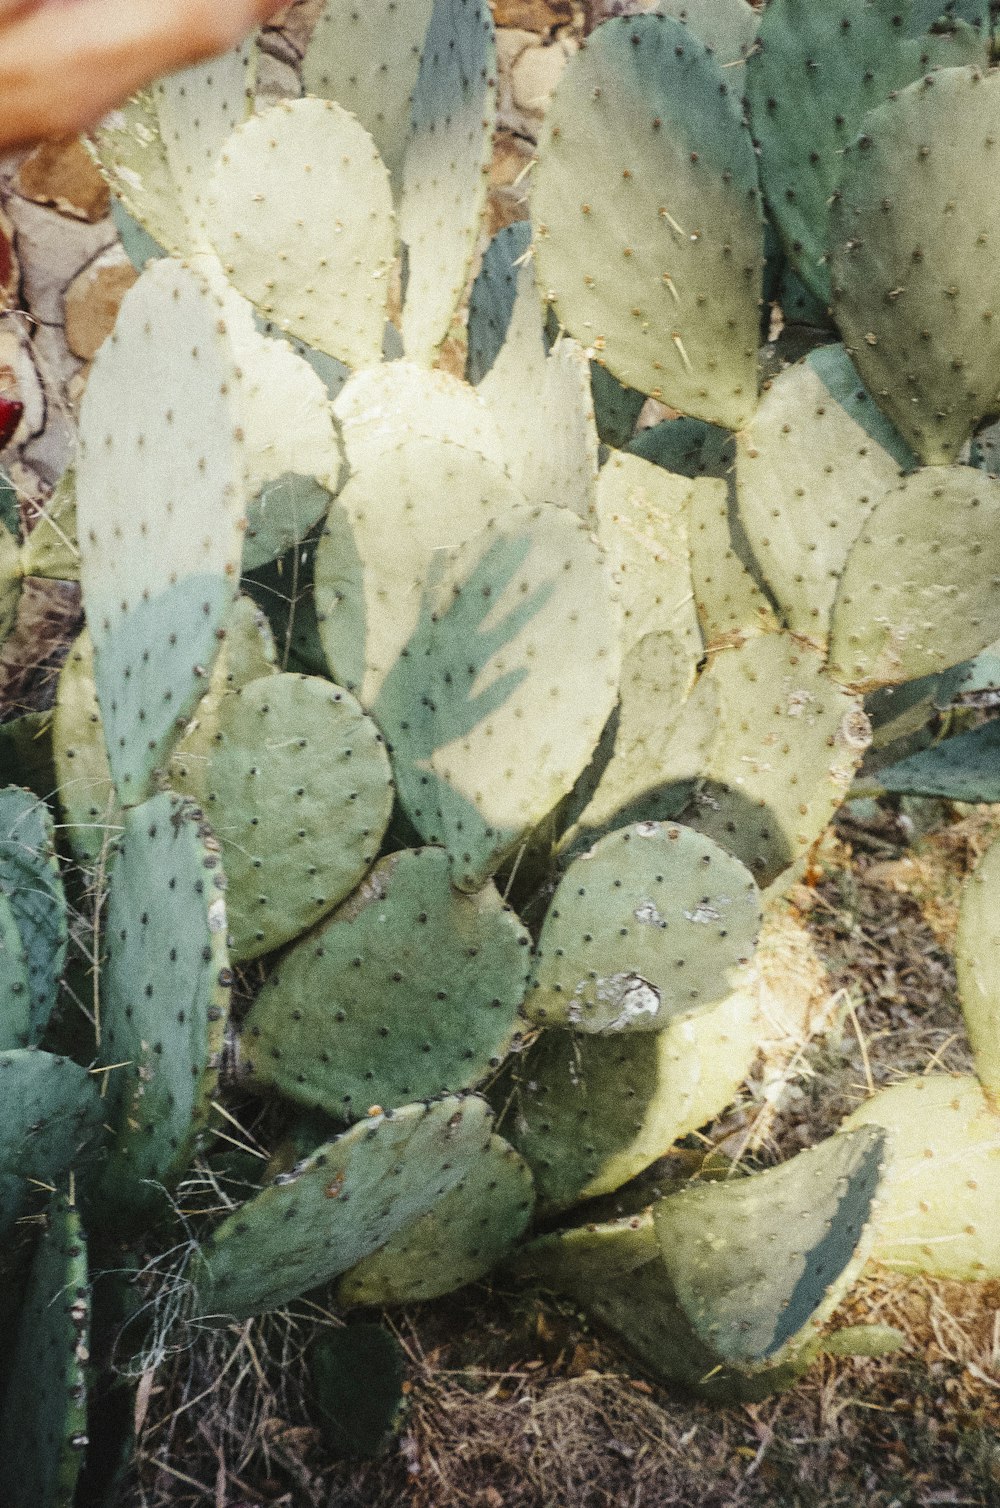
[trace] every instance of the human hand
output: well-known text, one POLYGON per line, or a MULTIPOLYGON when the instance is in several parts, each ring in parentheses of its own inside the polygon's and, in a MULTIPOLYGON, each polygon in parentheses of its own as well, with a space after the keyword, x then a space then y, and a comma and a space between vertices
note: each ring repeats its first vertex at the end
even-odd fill
POLYGON ((0 151, 27 145, 45 138, 71 135, 96 123, 108 111, 151 80, 234 47, 252 29, 284 7, 288 0, 0 0, 0 151))

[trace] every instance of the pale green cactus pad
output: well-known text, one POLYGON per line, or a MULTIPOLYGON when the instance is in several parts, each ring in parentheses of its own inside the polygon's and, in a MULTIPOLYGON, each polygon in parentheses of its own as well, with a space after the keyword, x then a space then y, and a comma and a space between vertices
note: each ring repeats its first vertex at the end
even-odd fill
POLYGON ((718 691, 721 724, 703 782, 683 819, 741 858, 762 886, 769 884, 817 841, 847 793, 871 735, 860 701, 828 677, 820 653, 786 634, 763 634, 716 655, 703 675, 718 691))
POLYGON ((886 1174, 876 1210, 873 1260, 899 1271, 945 1279, 981 1280, 1000 1276, 1000 1118, 990 1105, 976 1078, 936 1073, 904 1080, 878 1092, 844 1122, 844 1130, 867 1125, 883 1126, 888 1134, 886 1174))
POLYGON ((388 757, 377 728, 348 693, 324 679, 288 674, 268 675, 220 701, 217 715, 195 729, 179 747, 170 767, 171 783, 202 806, 219 841, 228 885, 227 910, 234 958, 255 958, 300 934, 348 895, 374 860, 390 817, 392 796, 388 757))
POLYGON ((386 1245, 343 1276, 337 1288, 337 1301, 344 1306, 408 1303, 438 1297, 485 1276, 504 1258, 523 1234, 534 1210, 532 1174, 517 1153, 500 1136, 492 1136, 483 1155, 472 1164, 464 1178, 428 1212, 393 1236, 386 1245))
POLYGON ((101 1206, 128 1213, 158 1211, 163 1193, 185 1170, 209 1117, 224 1036, 232 978, 226 946, 226 910, 219 847, 196 808, 171 793, 162 793, 125 813, 121 847, 110 872, 97 1066, 108 1068, 104 1113, 112 1135, 98 1199, 101 1206))
POLYGON ((412 103, 410 127, 403 164, 399 214, 400 236, 406 247, 406 284, 401 331, 406 355, 417 363, 429 365, 446 337, 470 271, 484 207, 496 109, 497 63, 492 15, 486 0, 434 0, 412 103))
POLYGON ((87 1444, 87 1393, 91 1311, 86 1238, 72 1194, 54 1193, 21 1308, 0 1419, 0 1496, 6 1508, 71 1508, 87 1444))
POLYGON ((835 594, 851 546, 880 499, 915 462, 911 453, 858 380, 858 373, 841 345, 821 347, 774 379, 754 416, 738 437, 736 478, 739 513, 754 553, 788 628, 822 646, 826 641, 835 594))
POLYGON ((510 462, 511 475, 529 503, 557 503, 585 518, 592 517, 598 470, 598 441, 588 361, 578 343, 561 336, 549 351, 546 346, 543 312, 531 261, 525 261, 517 271, 516 295, 502 345, 477 389, 497 421, 510 462))
POLYGON ((713 53, 721 66, 732 65, 746 59, 755 40, 760 17, 745 0, 659 0, 655 8, 659 13, 672 16, 687 25, 713 53))
POLYGON ((431 371, 403 359, 353 373, 336 400, 333 410, 342 429, 345 450, 352 473, 362 468, 373 454, 394 446, 412 434, 459 444, 504 467, 508 464, 505 445, 492 415, 474 388, 445 371, 431 371))
POLYGON ((181 71, 159 81, 105 118, 94 134, 97 157, 110 186, 129 214, 157 245, 180 257, 204 248, 204 197, 211 171, 230 134, 250 114, 255 70, 253 49, 249 42, 229 54, 181 71))
POLYGON ((514 1093, 501 1129, 532 1168, 541 1207, 562 1210, 579 1200, 614 1191, 666 1153, 676 1140, 708 1122, 729 1104, 750 1068, 757 1051, 758 992, 755 986, 705 1011, 696 1010, 673 1019, 661 1033, 625 1035, 612 1041, 558 1029, 544 1032, 523 1057, 513 1060, 514 1093))
POLYGON ((5 524, 0 523, 0 644, 7 637, 15 623, 20 602, 22 577, 26 572, 26 562, 18 548, 17 540, 5 524))
POLYGON ((834 244, 832 271, 835 318, 866 385, 920 458, 929 466, 953 461, 981 418, 998 411, 1000 393, 1000 273, 994 251, 1000 231, 1000 210, 994 197, 977 193, 979 180, 994 175, 1000 110, 1000 73, 966 67, 928 74, 866 118, 861 138, 844 159, 832 225, 834 244))
POLYGON ((52 743, 59 804, 63 815, 63 830, 75 856, 85 862, 94 861, 120 829, 121 819, 108 760, 94 678, 93 645, 86 627, 75 640, 60 672, 52 728, 52 743))
POLYGON ((603 771, 593 794, 574 826, 567 831, 560 846, 566 850, 611 828, 637 821, 660 821, 676 817, 693 795, 698 780, 708 765, 719 727, 719 695, 712 677, 702 676, 692 690, 689 652, 669 634, 645 635, 623 663, 618 723, 612 757, 603 771))
POLYGON ((1000 844, 994 843, 986 852, 966 881, 963 891, 955 949, 955 964, 962 1009, 974 1055, 977 1075, 991 1105, 1000 1114, 1000 844))
POLYGON ((693 479, 689 486, 688 532, 693 590, 705 646, 710 649, 740 643, 751 634, 773 630, 779 626, 774 609, 757 576, 757 568, 737 517, 734 498, 728 483, 707 475, 693 479))
POLYGON ((507 1055, 517 1031, 529 967, 530 937, 490 883, 475 896, 453 890, 445 851, 431 848, 398 852, 380 861, 356 892, 322 929, 313 932, 279 962, 251 1010, 242 1035, 242 1058, 257 1083, 347 1122, 361 1118, 374 1103, 386 1109, 472 1087, 507 1055))
POLYGON ((354 367, 380 361, 395 246, 395 228, 388 174, 371 137, 353 116, 329 100, 284 101, 250 120, 231 136, 217 166, 205 201, 206 231, 231 282, 283 331, 354 367))
POLYGON ((400 801, 424 840, 446 846, 452 858, 454 882, 464 889, 477 890, 521 840, 569 792, 589 761, 618 696, 620 612, 600 550, 583 522, 564 509, 515 509, 460 548, 443 556, 438 580, 427 589, 420 624, 385 682, 373 714, 389 740, 400 801))
MULTIPOLYGON (((54 846, 53 821, 46 805, 32 793, 14 785, 0 791, 0 897, 6 904, 20 938, 20 950, 14 949, 14 956, 22 954, 26 968, 27 992, 17 992, 3 1007, 10 1010, 2 1035, 14 1037, 9 1046, 33 1046, 41 1040, 57 1000, 68 944, 67 906, 60 869, 54 846)), ((19 974, 15 964, 15 984, 19 974)))
POLYGON ((597 532, 617 578, 623 609, 623 650, 628 654, 647 633, 668 633, 690 656, 692 671, 703 653, 700 625, 693 595, 688 528, 688 507, 692 484, 687 478, 674 475, 636 455, 619 453, 610 455, 600 473, 596 495, 597 532))
POLYGON ((125 297, 114 335, 96 356, 81 407, 77 499, 84 604, 95 652, 95 677, 112 774, 123 804, 143 799, 177 734, 178 720, 187 717, 202 693, 219 649, 218 635, 235 595, 242 541, 245 449, 236 400, 238 381, 230 346, 219 328, 219 307, 203 283, 183 266, 166 259, 152 264, 125 297))
POLYGON ((598 28, 565 70, 547 117, 532 196, 539 283, 570 332, 622 382, 693 415, 737 429, 752 413, 757 395, 756 355, 763 256, 763 231, 753 147, 740 112, 738 90, 693 33, 673 18, 645 15, 615 19, 598 28))
MULTIPOLYGON (((746 82, 753 134, 762 146, 760 179, 789 260, 801 279, 824 306, 830 302, 830 272, 826 257, 839 231, 829 223, 846 149, 855 138, 867 113, 932 68, 983 59, 983 43, 975 32, 963 27, 959 34, 919 35, 947 9, 944 0, 929 5, 921 24, 916 24, 916 7, 907 0, 844 0, 838 5, 812 5, 803 0, 774 0, 761 20, 757 47, 747 65, 746 82)), ((909 200, 912 186, 907 181, 903 195, 909 200)))
POLYGON ((486 1151, 493 1131, 489 1107, 479 1097, 451 1097, 369 1118, 322 1147, 223 1221, 203 1246, 190 1274, 195 1288, 195 1310, 202 1315, 247 1317, 281 1306, 356 1265, 431 1208, 464 1178, 486 1151))
MULTIPOLYGON (((21 549, 21 565, 24 575, 59 580, 77 580, 79 576, 79 549, 77 538, 75 470, 71 467, 64 473, 44 508, 34 521, 21 549)), ((3 537, 0 533, 0 582, 4 576, 3 537)), ((3 635, 3 615, 0 607, 0 639, 3 635)))
POLYGON ((760 897, 752 877, 739 861, 700 834, 670 823, 644 822, 609 834, 572 862, 555 892, 538 940, 532 979, 525 1006, 529 1019, 543 1026, 570 1026, 585 1033, 606 1034, 659 1031, 675 1018, 707 1010, 748 986, 761 916, 760 897))
POLYGON ((928 467, 910 475, 883 498, 864 525, 847 558, 833 610, 830 655, 831 674, 846 685, 863 690, 906 681, 948 669, 984 649, 995 639, 1000 605, 1000 481, 970 467, 928 467))
POLYGON ((329 516, 315 561, 315 597, 321 642, 333 675, 368 707, 373 707, 386 679, 417 628, 429 573, 439 552, 465 543, 491 522, 525 501, 504 470, 477 451, 447 440, 406 433, 379 451, 365 450, 329 516))
POLYGON ((305 93, 335 101, 353 113, 370 134, 391 175, 394 190, 398 194, 410 122, 411 104, 419 73, 421 52, 433 8, 433 0, 409 0, 401 7, 396 0, 371 0, 360 6, 353 0, 325 0, 301 64, 305 93))

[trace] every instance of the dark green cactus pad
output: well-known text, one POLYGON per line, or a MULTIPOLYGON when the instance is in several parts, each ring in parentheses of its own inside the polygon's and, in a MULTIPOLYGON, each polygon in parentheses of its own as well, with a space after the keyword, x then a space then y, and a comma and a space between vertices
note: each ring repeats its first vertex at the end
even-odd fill
POLYGON ((549 1211, 565 1208, 581 1199, 614 1191, 666 1153, 675 1141, 707 1123, 728 1105, 749 1070, 757 1051, 757 997, 753 988, 707 1010, 680 1015, 657 1034, 635 1033, 610 1040, 557 1029, 544 1032, 526 1053, 512 1061, 513 1091, 501 1130, 529 1164, 534 1177, 540 1206, 549 1211))
POLYGON ((994 843, 985 853, 964 885, 955 948, 955 964, 962 1010, 974 1055, 976 1072, 993 1107, 1000 1110, 1000 845, 994 843))
POLYGON ((884 790, 899 794, 938 796, 948 800, 970 803, 1000 802, 1000 721, 992 721, 966 732, 946 739, 930 748, 916 752, 878 771, 875 780, 884 790))
POLYGON ((639 417, 646 400, 646 395, 638 390, 624 386, 600 363, 592 360, 590 368, 592 397, 595 421, 599 438, 603 444, 616 449, 624 448, 632 437, 639 417))
POLYGON ((929 467, 910 475, 880 501, 858 536, 848 556, 834 604, 830 648, 830 673, 844 684, 864 691, 944 671, 976 654, 994 641, 1000 614, 1000 481, 969 467, 929 467))
POLYGON ((98 1203, 126 1214, 158 1210, 163 1190, 185 1171, 210 1112, 224 1036, 232 978, 226 946, 226 910, 219 847, 196 808, 171 793, 162 793, 125 814, 121 846, 109 875, 98 1065, 108 1068, 104 1110, 112 1135, 98 1203))
POLYGON ((701 631, 692 593, 691 558, 688 537, 688 512, 691 483, 634 454, 612 454, 601 469, 595 498, 598 538, 606 550, 619 586, 624 615, 623 649, 628 654, 647 633, 668 633, 688 651, 691 680, 703 652, 701 631))
POLYGON ((407 277, 401 328, 406 357, 428 366, 447 335, 470 272, 485 201, 497 97, 497 61, 492 15, 486 0, 434 0, 413 95, 409 132, 402 169, 398 230, 407 250, 407 277))
POLYGON ((299 546, 243 577, 240 587, 263 611, 270 627, 281 669, 310 675, 329 676, 329 671, 320 641, 314 598, 314 565, 321 529, 313 529, 299 546))
POLYGON ((929 74, 866 118, 862 135, 845 158, 832 223, 834 242, 832 266, 834 316, 868 389, 926 465, 953 461, 981 418, 997 412, 1000 401, 1000 276, 995 249, 1000 230, 1000 211, 993 196, 978 194, 976 185, 995 177, 1000 113, 1000 75, 969 67, 929 74))
POLYGON ((786 634, 764 634, 716 655, 703 676, 716 686, 720 708, 720 728, 702 785, 683 818, 741 859, 762 887, 769 884, 817 841, 848 791, 871 734, 859 700, 827 676, 820 653, 786 634))
POLYGON ((0 894, 0 1051, 24 1045, 31 1035, 31 996, 27 955, 9 897, 0 894))
POLYGON ((660 13, 674 17, 690 28, 713 53, 720 65, 732 65, 745 60, 753 46, 759 23, 759 16, 745 0, 659 0, 655 8, 660 13))
POLYGON ((302 61, 303 88, 308 95, 334 100, 351 112, 369 132, 391 175, 394 190, 398 193, 410 122, 411 104, 418 77, 423 46, 433 7, 433 0, 410 0, 401 8, 395 0, 376 0, 359 7, 353 0, 325 0, 302 61))
POLYGON ((72 1195, 55 1194, 38 1248, 20 1316, 6 1392, 0 1412, 0 1496, 6 1508, 71 1508, 87 1442, 87 1364, 89 1360, 90 1302, 86 1239, 72 1195))
POLYGON ((124 299, 115 332, 95 359, 81 407, 77 495, 84 605, 95 651, 95 677, 113 778, 124 805, 143 800, 186 718, 202 695, 220 646, 219 634, 234 597, 240 556, 245 442, 238 415, 238 378, 215 299, 195 274, 169 258, 152 264, 124 299))
POLYGON ((381 1454, 391 1436, 404 1404, 405 1352, 397 1339, 381 1325, 366 1323, 351 1325, 324 1335, 312 1345, 309 1361, 312 1386, 311 1400, 327 1445, 339 1457, 371 1459, 381 1454))
MULTIPOLYGON (((858 134, 865 114, 933 68, 985 60, 983 44, 976 32, 967 28, 921 37, 910 24, 915 7, 903 0, 842 0, 836 4, 812 5, 806 0, 773 0, 762 17, 756 47, 746 66, 746 86, 754 137, 761 145, 761 183, 792 268, 823 306, 830 303, 831 291, 827 254, 839 233, 830 227, 830 207, 840 180, 844 151, 858 134)), ((924 18, 925 27, 938 17, 924 18)))
POLYGON ((478 1097, 448 1097, 429 1104, 416 1104, 360 1122, 338 1139, 323 1146, 224 1221, 202 1247, 190 1274, 194 1285, 196 1314, 245 1318, 281 1306, 342 1273, 385 1244, 399 1230, 421 1216, 461 1180, 488 1147, 493 1127, 488 1106, 478 1097))
POLYGON ((411 1225, 400 1230, 387 1244, 344 1275, 337 1288, 337 1301, 344 1306, 407 1303, 436 1298, 484 1277, 505 1257, 524 1233, 534 1208, 533 1182, 526 1164, 500 1136, 492 1136, 483 1156, 473 1162, 464 1178, 434 1206, 411 1225))
POLYGON ((205 203, 207 231, 230 281, 264 316, 286 332, 353 367, 380 361, 396 230, 388 174, 369 133, 347 110, 327 99, 284 100, 245 122, 232 134, 216 166, 205 203), (276 259, 269 248, 283 247, 283 257, 276 259))
POLYGON ((742 642, 748 635, 775 629, 779 624, 772 604, 763 587, 758 567, 741 526, 731 489, 723 482, 707 476, 693 481, 690 492, 688 529, 693 590, 706 649, 742 642))
POLYGON ((960 1281, 995 1280, 1000 1274, 1000 1166, 997 1109, 976 1077, 931 1073, 903 1080, 878 1091, 847 1118, 841 1129, 883 1127, 887 1135, 885 1174, 874 1216, 873 1261, 904 1273, 960 1281))
POLYGON ((670 471, 693 479, 706 476, 726 481, 735 465, 735 439, 729 431, 697 419, 678 418, 664 421, 639 431, 628 444, 626 450, 670 471))
POLYGON ((369 709, 419 622, 422 594, 436 554, 476 535, 490 520, 506 514, 525 499, 499 464, 474 450, 447 440, 409 433, 360 459, 330 515, 316 554, 314 581, 320 635, 331 670, 369 709))
POLYGON ((702 773, 707 767, 718 731, 719 701, 715 682, 703 675, 689 692, 691 662, 686 648, 666 633, 646 635, 626 658, 623 666, 618 725, 612 754, 585 809, 559 845, 565 850, 599 836, 602 832, 638 821, 661 821, 675 818, 691 798, 702 773))
POLYGON ((624 383, 695 416, 736 428, 753 412, 757 393, 756 355, 763 263, 763 228, 753 147, 740 112, 738 89, 696 36, 679 21, 652 14, 614 19, 596 30, 566 68, 547 117, 532 194, 539 282, 567 328, 624 383))
POLYGON ((29 1190, 29 1181, 49 1186, 91 1147, 103 1114, 95 1079, 74 1061, 30 1048, 0 1052, 0 1102, 4 1106, 0 1131, 0 1235, 18 1218, 29 1190))
POLYGON ((834 597, 851 545, 883 495, 916 460, 859 381, 855 367, 841 345, 823 346, 776 377, 747 427, 739 434, 736 475, 739 515, 769 587, 790 630, 822 646, 826 641, 834 597))
POLYGON ((539 938, 525 1013, 540 1026, 570 1026, 585 1033, 657 1032, 678 1016, 706 1010, 747 985, 761 918, 760 899, 756 884, 740 862, 700 834, 670 823, 645 822, 609 834, 572 863, 556 889, 539 938))
POLYGON ((3 1023, 0 1027, 0 1046, 27 1046, 40 1042, 55 1005, 66 956, 68 937, 67 909, 60 870, 54 847, 53 822, 47 807, 32 793, 14 785, 0 791, 0 898, 20 937, 20 950, 6 927, 7 956, 11 969, 11 991, 3 1003, 3 1023), (21 953, 27 970, 27 992, 18 989, 21 953))
POLYGON ((599 548, 584 523, 563 509, 517 509, 441 560, 439 576, 425 594, 421 622, 384 684, 373 714, 390 742, 397 787, 405 811, 425 841, 445 846, 452 857, 454 883, 475 891, 570 790, 589 761, 616 702, 620 662, 620 613, 599 548))
POLYGON ((520 265, 530 250, 532 235, 530 222, 523 220, 502 228, 494 235, 486 249, 470 295, 467 330, 467 352, 465 374, 468 382, 478 385, 490 370, 506 339, 516 299, 520 265))
POLYGON ((348 895, 376 857, 391 812, 392 796, 388 757, 378 730, 348 693, 320 678, 283 674, 264 677, 219 702, 218 715, 193 731, 178 750, 169 770, 172 785, 202 806, 219 840, 228 885, 227 910, 234 958, 253 959, 296 936, 348 895))
POLYGON ((530 938, 491 883, 474 896, 452 890, 448 857, 440 848, 391 854, 373 869, 360 888, 321 930, 313 932, 280 961, 252 1008, 242 1038, 243 1058, 259 1083, 342 1120, 357 1120, 374 1104, 387 1108, 471 1087, 506 1056, 515 1034, 529 970, 530 938))

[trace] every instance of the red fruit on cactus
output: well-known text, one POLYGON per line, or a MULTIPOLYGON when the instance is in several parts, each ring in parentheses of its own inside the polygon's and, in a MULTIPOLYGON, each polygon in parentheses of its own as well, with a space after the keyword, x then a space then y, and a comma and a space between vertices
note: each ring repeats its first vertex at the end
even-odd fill
POLYGON ((16 400, 0 397, 0 449, 5 448, 11 441, 21 420, 24 410, 24 404, 16 400))

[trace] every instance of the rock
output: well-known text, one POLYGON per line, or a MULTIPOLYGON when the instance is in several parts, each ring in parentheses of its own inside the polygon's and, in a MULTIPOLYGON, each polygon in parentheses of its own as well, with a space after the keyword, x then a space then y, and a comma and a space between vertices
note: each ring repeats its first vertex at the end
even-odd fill
POLYGON ((117 239, 113 224, 107 219, 95 223, 83 222, 64 217, 32 201, 15 194, 8 201, 7 210, 15 229, 17 250, 22 270, 22 290, 24 304, 33 317, 42 323, 57 324, 63 321, 63 293, 77 273, 117 239))
POLYGON ((102 219, 109 211, 110 197, 108 188, 79 138, 42 143, 21 164, 14 181, 18 192, 35 203, 52 206, 62 215, 92 223, 102 219))
POLYGON ((505 28, 497 33, 498 109, 498 121, 501 126, 513 125, 516 114, 513 95, 513 68, 520 57, 528 48, 536 45, 536 36, 530 31, 505 28))
POLYGON ((551 97, 571 56, 577 47, 576 41, 561 39, 549 45, 526 48, 517 58, 512 67, 511 78, 514 112, 526 123, 526 133, 535 136, 551 97))
MULTIPOLYGON (((297 68, 297 59, 280 56, 262 47, 258 55, 257 90, 258 110, 284 99, 300 98, 302 91, 301 81, 297 68)), ((274 33, 276 37, 283 38, 283 33, 274 33)))
POLYGON ((65 297, 65 328, 68 347, 75 356, 85 361, 90 361, 113 329, 123 297, 137 279, 138 274, 123 252, 116 246, 102 253, 79 274, 68 287, 65 297))
POLYGON ((508 130, 502 129, 497 131, 489 176, 488 217, 487 231, 490 238, 503 227, 516 221, 528 218, 528 192, 527 169, 533 158, 532 144, 508 130))
POLYGON ((0 395, 17 400, 24 404, 24 414, 13 443, 20 444, 41 431, 46 421, 46 406, 44 389, 32 356, 26 330, 12 320, 0 328, 0 395))
POLYGON ((572 0, 494 0, 494 19, 499 28, 513 27, 534 32, 548 32, 558 26, 570 23, 573 18, 572 0))
POLYGON ((6 214, 0 211, 0 310, 10 309, 16 305, 20 278, 20 270, 14 242, 14 227, 6 214))

